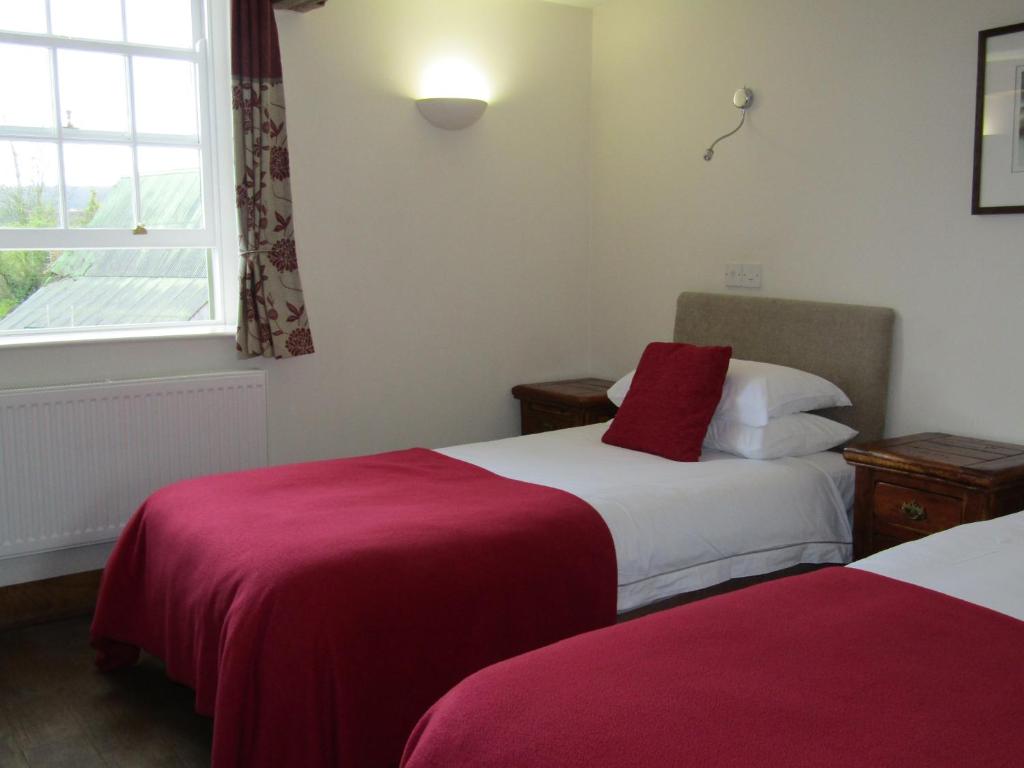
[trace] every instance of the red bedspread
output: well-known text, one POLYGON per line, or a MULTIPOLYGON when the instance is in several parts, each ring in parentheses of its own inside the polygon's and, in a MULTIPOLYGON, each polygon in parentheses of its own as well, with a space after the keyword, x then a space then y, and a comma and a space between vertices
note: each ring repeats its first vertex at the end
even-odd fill
POLYGON ((578 637, 488 668, 455 687, 420 721, 406 749, 403 768, 553 768, 572 765, 593 768, 686 768, 690 766, 863 766, 867 767, 1024 766, 1024 622, 925 589, 853 569, 835 568, 766 584, 578 637))
POLYGON ((349 766, 367 768, 397 764, 405 739, 424 711, 458 680, 490 663, 614 621, 616 598, 615 556, 610 534, 596 511, 569 493, 507 479, 431 451, 416 449, 380 455, 266 469, 181 482, 155 493, 132 518, 107 566, 92 630, 99 666, 108 669, 134 662, 140 647, 165 660, 168 676, 195 688, 197 711, 214 716, 214 768, 349 766))

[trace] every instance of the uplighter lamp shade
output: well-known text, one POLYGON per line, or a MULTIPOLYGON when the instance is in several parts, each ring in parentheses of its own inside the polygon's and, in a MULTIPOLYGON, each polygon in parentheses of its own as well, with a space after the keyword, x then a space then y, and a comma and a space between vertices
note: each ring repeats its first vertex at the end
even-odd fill
POLYGON ((445 97, 416 99, 416 104, 419 111, 427 121, 437 127, 449 130, 456 130, 465 128, 477 122, 483 114, 487 107, 487 102, 481 99, 471 98, 445 97))

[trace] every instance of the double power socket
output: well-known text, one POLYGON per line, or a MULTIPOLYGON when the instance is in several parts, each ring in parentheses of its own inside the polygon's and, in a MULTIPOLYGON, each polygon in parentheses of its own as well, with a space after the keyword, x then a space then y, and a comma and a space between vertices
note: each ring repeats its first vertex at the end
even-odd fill
POLYGON ((761 288, 762 282, 762 264, 728 263, 725 269, 725 287, 751 288, 761 288))

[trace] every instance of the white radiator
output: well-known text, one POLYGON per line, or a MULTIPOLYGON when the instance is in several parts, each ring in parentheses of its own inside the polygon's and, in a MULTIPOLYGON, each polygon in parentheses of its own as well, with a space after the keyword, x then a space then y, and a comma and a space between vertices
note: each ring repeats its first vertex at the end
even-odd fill
POLYGON ((241 372, 20 390, 0 391, 0 570, 4 558, 115 540, 130 515, 151 492, 169 483, 194 476, 264 466, 267 462, 266 376, 263 371, 241 372))

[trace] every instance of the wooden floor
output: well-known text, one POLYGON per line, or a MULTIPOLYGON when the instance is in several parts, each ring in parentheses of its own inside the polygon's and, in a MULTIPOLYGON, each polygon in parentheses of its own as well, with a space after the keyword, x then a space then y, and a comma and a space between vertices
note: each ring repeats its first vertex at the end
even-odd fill
POLYGON ((167 681, 161 663, 146 657, 133 668, 109 675, 95 671, 88 642, 89 617, 82 617, 0 632, 0 767, 5 768, 122 768, 196 768, 209 765, 212 721, 194 714, 192 690, 167 681))

